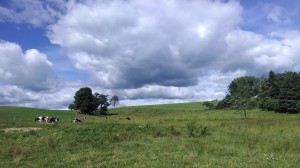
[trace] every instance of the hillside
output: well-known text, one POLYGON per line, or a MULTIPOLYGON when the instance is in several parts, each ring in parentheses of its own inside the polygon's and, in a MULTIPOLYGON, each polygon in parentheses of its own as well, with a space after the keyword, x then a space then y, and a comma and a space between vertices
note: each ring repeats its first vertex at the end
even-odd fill
POLYGON ((14 107, 0 107, 0 167, 43 167, 47 165, 54 167, 148 167, 255 167, 299 167, 300 159, 300 114, 284 114, 254 110, 249 112, 248 118, 244 120, 241 112, 229 110, 203 110, 202 103, 182 103, 175 104, 127 107, 109 109, 110 115, 105 117, 87 116, 82 123, 70 123, 71 119, 76 116, 74 111, 49 110, 14 107), (34 117, 42 115, 55 116, 61 117, 61 122, 57 125, 33 122, 34 117), (18 131, 10 132, 5 131, 12 128, 18 131), (28 132, 20 131, 27 129, 32 130, 28 132))
POLYGON ((71 118, 75 116, 75 113, 71 111, 59 110, 51 110, 41 109, 22 107, 2 106, 0 106, 0 122, 11 121, 15 120, 16 121, 34 121, 34 118, 40 116, 59 116, 62 121, 64 121, 71 117, 71 118))

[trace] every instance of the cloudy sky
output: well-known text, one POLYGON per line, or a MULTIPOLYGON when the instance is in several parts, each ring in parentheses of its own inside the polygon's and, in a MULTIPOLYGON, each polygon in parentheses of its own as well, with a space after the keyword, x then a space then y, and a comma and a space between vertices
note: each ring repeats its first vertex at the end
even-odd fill
POLYGON ((246 75, 262 76, 272 70, 279 72, 300 70, 300 0, 294 0, 257 0, 150 0, 0 0, 0 105, 21 106, 54 109, 64 109, 72 102, 75 92, 82 87, 90 87, 95 92, 119 96, 121 106, 128 105, 151 104, 199 101, 222 99, 227 93, 227 86, 234 78, 246 75))

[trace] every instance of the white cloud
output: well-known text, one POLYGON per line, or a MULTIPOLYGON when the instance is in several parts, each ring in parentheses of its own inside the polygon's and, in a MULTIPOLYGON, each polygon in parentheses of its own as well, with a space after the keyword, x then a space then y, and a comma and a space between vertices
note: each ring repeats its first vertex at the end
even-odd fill
MULTIPOLYGON (((234 78, 244 75, 260 75, 271 70, 279 71, 297 69, 300 60, 296 56, 298 52, 297 38, 285 35, 278 39, 253 32, 243 30, 239 27, 241 23, 243 9, 238 2, 232 1, 226 3, 222 1, 181 1, 177 0, 165 1, 142 1, 138 0, 124 1, 117 0, 113 1, 89 1, 78 3, 69 8, 65 15, 61 16, 57 23, 48 27, 48 37, 53 44, 58 44, 67 51, 68 55, 78 69, 88 71, 92 76, 92 82, 94 86, 111 89, 111 93, 117 93, 125 98, 137 100, 144 99, 153 99, 157 102, 164 100, 205 100, 220 99, 227 94, 227 86, 234 78)), ((282 18, 284 11, 275 13, 277 17, 282 18)))
POLYGON ((125 97, 128 99, 147 99, 151 98, 152 100, 153 98, 160 99, 158 98, 165 99, 184 99, 193 98, 194 96, 194 91, 188 88, 180 87, 170 87, 154 85, 148 85, 137 89, 126 89, 123 94, 127 96, 125 97))
POLYGON ((17 86, 7 85, 3 85, 1 86, 0 95, 0 105, 8 105, 26 107, 31 107, 49 109, 67 109, 69 104, 73 102, 74 100, 73 96, 80 86, 79 86, 77 82, 75 87, 74 83, 70 84, 65 82, 63 87, 62 85, 59 90, 51 91, 47 90, 45 91, 41 91, 37 92, 32 90, 22 88, 17 86))
POLYGON ((234 70, 241 67, 248 72, 252 72, 252 74, 258 75, 271 70, 283 71, 286 70, 291 70, 295 67, 300 64, 300 59, 298 58, 299 52, 299 44, 300 36, 293 33, 296 36, 281 35, 281 39, 271 39, 261 35, 251 32, 237 30, 229 33, 226 39, 228 47, 227 50, 226 57, 223 58, 223 65, 226 70, 234 70))
POLYGON ((52 24, 47 27, 47 35, 52 44, 57 44, 67 53, 74 66, 78 69, 89 73, 91 77, 90 82, 61 85, 62 81, 53 80, 51 76, 53 66, 48 60, 46 55, 34 49, 23 52, 20 46, 16 44, 2 41, 0 45, 0 79, 3 83, 4 90, 0 91, 0 97, 4 97, 1 104, 15 104, 27 106, 54 108, 61 108, 72 102, 74 93, 81 87, 88 85, 96 92, 112 95, 116 93, 121 99, 121 103, 129 105, 211 100, 223 98, 227 93, 227 86, 234 78, 246 75, 261 75, 275 69, 276 72, 289 70, 300 71, 300 31, 288 29, 285 25, 293 25, 294 12, 289 13, 287 8, 272 4, 256 3, 264 6, 252 8, 253 17, 242 18, 244 9, 237 1, 183 0, 154 1, 140 0, 123 0, 101 1, 92 0, 80 1, 33 1, 27 0, 21 2, 14 0, 9 8, 0 6, 0 21, 4 22, 27 23, 37 27, 52 24), (262 34, 252 31, 257 29, 262 32, 266 31, 270 34, 262 34), (240 26, 245 23, 249 25, 247 30, 240 26))
POLYGON ((241 20, 241 13, 242 9, 237 2, 233 2, 223 3, 219 1, 181 1, 177 0, 165 1, 146 1, 136 0, 126 1, 116 0, 114 1, 88 1, 77 4, 70 8, 65 15, 61 17, 56 24, 51 25, 48 29, 48 36, 53 44, 57 44, 67 50, 71 59, 77 68, 89 71, 94 77, 95 84, 108 88, 137 88, 149 85, 176 86, 176 87, 193 85, 197 84, 198 71, 210 65, 224 50, 226 34, 236 28, 241 20))
POLYGON ((292 16, 294 12, 290 11, 288 11, 284 8, 275 4, 270 4, 266 3, 268 4, 264 4, 263 9, 266 13, 267 14, 267 18, 268 20, 277 24, 288 24, 292 22, 291 16, 292 16))
POLYGON ((9 84, 21 86, 25 88, 36 90, 52 88, 51 84, 55 81, 51 81, 52 63, 48 60, 46 55, 42 53, 35 49, 26 50, 24 54, 21 47, 17 44, 5 41, 0 41, 0 79, 9 84))

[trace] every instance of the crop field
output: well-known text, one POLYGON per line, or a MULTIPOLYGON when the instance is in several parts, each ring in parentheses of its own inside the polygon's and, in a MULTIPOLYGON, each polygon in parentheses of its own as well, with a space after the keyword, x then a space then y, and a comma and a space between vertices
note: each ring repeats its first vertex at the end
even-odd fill
POLYGON ((75 111, 49 110, 15 107, 0 107, 0 168, 23 167, 102 167, 129 167, 144 168, 155 167, 159 168, 166 167, 230 167, 257 168, 261 167, 296 168, 300 167, 300 115, 269 112, 256 110, 248 111, 246 120, 241 112, 233 110, 205 110, 201 103, 183 103, 179 104, 127 107, 109 109, 109 115, 105 117, 79 115, 75 111), (60 118, 60 124, 35 123, 33 118, 40 116, 56 116, 60 118), (76 117, 84 118, 82 123, 71 123, 71 120, 76 117))

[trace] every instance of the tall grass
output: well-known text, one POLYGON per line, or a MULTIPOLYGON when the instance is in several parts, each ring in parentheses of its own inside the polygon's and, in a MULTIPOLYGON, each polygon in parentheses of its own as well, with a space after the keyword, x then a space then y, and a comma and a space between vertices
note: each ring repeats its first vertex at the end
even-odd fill
POLYGON ((68 111, 53 111, 34 109, 23 110, 25 109, 11 107, 9 113, 6 107, 0 108, 1 127, 0 136, 0 167, 250 167, 299 167, 300 159, 300 116, 295 114, 291 115, 259 111, 249 111, 249 119, 244 119, 241 113, 229 110, 208 111, 193 109, 195 104, 189 111, 189 104, 182 104, 185 108, 177 104, 166 108, 162 106, 130 107, 112 109, 108 112, 115 114, 107 117, 99 117, 87 116, 83 123, 71 123, 70 121, 74 116, 74 112, 68 111), (32 118, 41 114, 54 115, 63 118, 61 123, 57 125, 41 124, 33 122, 32 118), (5 133, 2 129, 12 127, 41 127, 41 130, 25 132, 5 133), (11 124, 13 114, 17 117, 15 125, 11 124), (130 116, 130 120, 125 119, 130 116))

